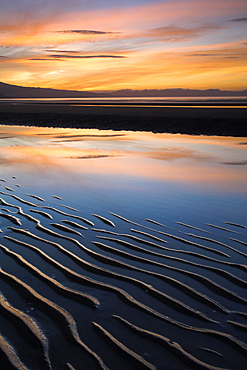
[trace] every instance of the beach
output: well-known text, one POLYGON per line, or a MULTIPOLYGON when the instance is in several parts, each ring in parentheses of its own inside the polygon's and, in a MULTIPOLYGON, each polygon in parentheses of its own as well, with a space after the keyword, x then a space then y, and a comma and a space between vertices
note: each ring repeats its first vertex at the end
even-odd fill
POLYGON ((133 125, 137 120, 140 124, 156 118, 159 123, 167 110, 171 113, 171 123, 180 109, 197 114, 200 108, 166 108, 123 107, 23 105, 13 106, 11 125, 0 124, 0 160, 1 164, 0 185, 0 300, 1 322, 0 361, 4 370, 22 369, 111 370, 159 369, 216 370, 224 369, 245 370, 247 352, 246 337, 246 246, 247 242, 246 137, 192 135, 152 132, 153 128, 133 132, 133 125), (73 128, 72 122, 89 126, 90 119, 95 128, 73 128), (106 116, 109 120, 105 130, 98 129, 107 122, 106 116))
POLYGON ((218 105, 209 101, 203 106, 193 103, 183 103, 179 105, 175 104, 167 106, 158 105, 154 106, 145 104, 141 105, 125 103, 121 105, 117 105, 106 103, 99 105, 99 103, 94 104, 64 103, 22 103, 18 102, 12 103, 5 103, 3 100, 0 105, 0 124, 14 125, 18 123, 20 125, 43 127, 86 128, 93 128, 105 130, 121 130, 146 131, 164 133, 178 133, 196 135, 241 136, 239 137, 247 137, 246 115, 247 109, 243 106, 241 107, 227 106, 227 103, 218 105))
MULTIPOLYGON (((188 369, 233 369, 244 370, 247 351, 245 330, 246 326, 246 239, 247 235, 246 214, 246 137, 212 136, 90 129, 58 128, 50 127, 44 122, 45 127, 22 126, 16 118, 11 125, 0 125, 0 156, 1 164, 0 187, 0 282, 1 340, 0 353, 1 363, 6 370, 17 368, 42 370, 47 369, 151 369, 188 369)), ((63 118, 69 117, 65 106, 63 118)))
POLYGON ((0 93, 0 370, 247 370, 247 158, 246 1, 170 1, 153 0, 35 1, 1 1, 0 93))

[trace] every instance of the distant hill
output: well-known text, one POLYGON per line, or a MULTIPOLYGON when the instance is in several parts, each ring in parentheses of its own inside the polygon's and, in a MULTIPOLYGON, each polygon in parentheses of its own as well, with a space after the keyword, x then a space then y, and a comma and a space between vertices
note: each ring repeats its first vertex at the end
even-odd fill
POLYGON ((90 92, 78 91, 72 91, 52 89, 41 88, 25 87, 7 84, 0 82, 0 94, 1 94, 8 98, 64 98, 89 97, 98 95, 90 92))
POLYGON ((247 90, 239 91, 230 91, 215 89, 200 90, 192 89, 186 89, 178 88, 176 89, 162 89, 158 90, 156 89, 134 90, 128 89, 115 91, 111 93, 111 97, 211 97, 220 96, 225 97, 229 96, 234 96, 238 97, 247 96, 247 90))
POLYGON ((247 90, 239 91, 231 91, 215 89, 200 90, 190 89, 159 89, 161 90, 154 89, 136 90, 126 89, 109 92, 103 92, 101 93, 88 91, 64 90, 42 88, 26 87, 12 85, 0 82, 0 98, 74 98, 96 98, 119 97, 214 97, 219 96, 226 97, 230 96, 239 97, 247 96, 247 90))

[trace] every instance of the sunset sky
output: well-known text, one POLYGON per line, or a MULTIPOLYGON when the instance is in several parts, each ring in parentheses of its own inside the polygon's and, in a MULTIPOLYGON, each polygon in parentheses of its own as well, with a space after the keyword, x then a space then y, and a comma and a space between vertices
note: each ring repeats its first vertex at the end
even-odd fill
POLYGON ((180 88, 201 89, 215 88, 231 90, 242 90, 247 88, 247 0, 76 0, 0 0, 0 81, 15 85, 75 90, 89 90, 150 89, 180 88))

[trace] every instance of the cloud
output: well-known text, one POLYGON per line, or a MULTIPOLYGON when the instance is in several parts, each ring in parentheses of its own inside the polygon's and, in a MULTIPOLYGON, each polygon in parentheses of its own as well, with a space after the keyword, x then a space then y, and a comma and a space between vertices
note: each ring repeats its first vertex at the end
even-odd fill
POLYGON ((103 158, 114 157, 117 155, 105 155, 101 154, 103 155, 87 155, 83 156, 71 157, 67 157, 65 158, 74 159, 90 159, 103 158))
POLYGON ((186 41, 203 36, 205 34, 213 32, 218 30, 222 28, 222 27, 214 25, 207 25, 200 27, 188 28, 184 28, 176 26, 167 26, 155 28, 148 30, 144 35, 144 36, 149 37, 154 37, 161 40, 166 41, 172 42, 181 41, 186 41))
POLYGON ((166 148, 157 148, 157 150, 153 152, 147 152, 149 151, 142 153, 146 156, 153 159, 164 160, 169 160, 182 159, 186 158, 188 159, 205 160, 212 159, 213 157, 212 155, 208 154, 209 155, 199 153, 199 152, 187 149, 181 148, 169 148, 164 147, 166 148))
POLYGON ((188 56, 201 56, 203 57, 208 56, 212 57, 213 56, 225 56, 229 57, 229 54, 226 54, 218 52, 213 52, 209 53, 201 53, 185 54, 188 56))
POLYGON ((193 57, 207 57, 219 59, 219 58, 224 59, 238 59, 239 56, 243 56, 241 54, 238 56, 234 55, 234 56, 227 54, 221 53, 217 53, 217 52, 215 53, 197 53, 187 54, 184 56, 193 57))
POLYGON ((98 55, 71 55, 57 54, 53 54, 48 56, 56 59, 63 58, 84 59, 97 58, 126 58, 125 56, 115 55, 106 55, 102 54, 98 55))
MULTIPOLYGON (((31 58, 28 60, 37 61, 54 61, 54 58, 40 58, 36 57, 38 58, 31 58)), ((66 59, 64 59, 59 59, 59 61, 62 61, 66 59)))
MULTIPOLYGON (((53 60, 60 61, 66 61, 66 59, 85 59, 104 58, 115 58, 120 59, 127 58, 126 56, 118 55, 103 54, 95 55, 73 55, 67 54, 67 56, 65 51, 64 50, 64 54, 53 54, 46 56, 39 57, 29 58, 29 60, 36 61, 55 61, 53 60)), ((1 61, 1 57, 0 59, 1 61)))
POLYGON ((208 58, 213 60, 220 59, 235 59, 239 58, 239 59, 244 61, 246 52, 244 47, 242 43, 234 42, 236 43, 231 43, 221 44, 207 47, 206 46, 207 50, 199 49, 195 52, 191 52, 185 53, 182 55, 187 58, 191 57, 196 58, 194 57, 203 58, 208 58))
POLYGON ((244 161, 237 161, 227 162, 223 162, 220 164, 229 165, 235 165, 239 166, 243 165, 247 165, 247 160, 242 160, 244 161))
POLYGON ((54 136, 54 139, 63 139, 61 140, 53 140, 53 142, 57 143, 76 142, 87 140, 93 140, 102 139, 103 137, 104 141, 106 139, 110 140, 108 139, 118 140, 123 138, 124 141, 126 134, 117 134, 109 135, 105 134, 107 135, 60 135, 54 136))
POLYGON ((243 17, 241 18, 237 18, 229 20, 229 22, 247 22, 247 17, 243 17))
POLYGON ((93 138, 101 138, 122 137, 127 135, 125 134, 111 134, 93 135, 94 134, 83 135, 77 134, 79 135, 63 135, 65 134, 61 135, 54 136, 54 138, 69 139, 76 138, 76 139, 93 138))
POLYGON ((53 32, 60 33, 72 33, 86 35, 102 35, 115 34, 119 34, 120 32, 101 31, 95 30, 58 30, 60 31, 55 31, 53 32))
POLYGON ((80 51, 70 50, 62 50, 52 49, 51 49, 44 50, 47 52, 52 53, 50 52, 55 53, 73 53, 77 54, 81 52, 80 51))
POLYGON ((38 6, 33 0, 22 0, 30 2, 30 6, 26 7, 16 2, 16 7, 7 14, 0 14, 2 27, 10 32, 1 33, 1 44, 10 47, 9 52, 1 50, 0 55, 7 55, 8 59, 0 57, 0 64, 3 69, 4 82, 22 85, 67 89, 115 90, 125 88, 140 89, 174 87, 207 89, 205 88, 219 88, 237 90, 244 89, 246 63, 244 53, 240 57, 238 49, 227 52, 224 43, 238 41, 243 48, 244 37, 238 33, 238 26, 244 25, 246 0, 215 1, 191 0, 162 1, 156 0, 145 2, 136 2, 120 3, 116 2, 109 7, 103 1, 100 7, 93 6, 96 0, 83 2, 78 0, 68 2, 56 0, 48 2, 40 1, 38 6), (55 73, 51 79, 50 71, 60 68, 61 63, 65 72, 62 80, 55 73), (212 49, 218 47, 218 42, 226 55, 208 55, 212 49), (198 54, 190 57, 184 53, 198 54), (239 23, 228 23, 230 19, 239 23))

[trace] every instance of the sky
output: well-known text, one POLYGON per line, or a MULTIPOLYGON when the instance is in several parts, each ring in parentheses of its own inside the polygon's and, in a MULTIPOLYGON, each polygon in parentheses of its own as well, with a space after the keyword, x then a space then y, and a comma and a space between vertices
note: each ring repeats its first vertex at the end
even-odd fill
POLYGON ((23 86, 73 90, 100 91, 113 91, 121 89, 162 89, 171 88, 241 90, 247 89, 247 0, 77 0, 0 0, 0 82, 23 86))

